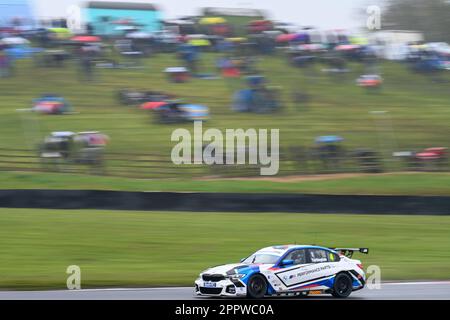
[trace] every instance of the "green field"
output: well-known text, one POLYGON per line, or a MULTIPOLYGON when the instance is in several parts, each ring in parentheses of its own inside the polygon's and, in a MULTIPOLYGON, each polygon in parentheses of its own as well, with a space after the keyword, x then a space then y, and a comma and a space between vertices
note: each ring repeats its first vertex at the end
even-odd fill
POLYGON ((359 255, 365 266, 380 265, 383 280, 422 279, 450 279, 450 239, 448 235, 450 228, 450 217, 404 216, 317 215, 301 214, 238 214, 220 213, 214 214, 133 212, 33 210, 27 209, 0 209, 0 254, 3 262, 0 266, 0 288, 28 289, 47 288, 64 288, 66 281, 66 268, 70 265, 80 265, 82 274, 82 287, 191 285, 198 273, 210 266, 237 261, 260 247, 285 243, 316 244, 328 246, 367 246, 372 250, 368 256, 359 255))
POLYGON ((450 195, 450 173, 413 173, 374 175, 357 175, 349 177, 337 175, 332 175, 269 180, 255 179, 251 180, 215 179, 190 180, 184 179, 132 179, 108 177, 95 177, 84 175, 41 173, 6 172, 0 172, 0 189, 57 189, 139 191, 201 192, 239 192, 284 193, 338 194, 366 194, 389 195, 450 195))
MULTIPOLYGON (((30 148, 35 146, 29 141, 40 139, 49 132, 59 130, 82 131, 97 130, 107 133, 112 139, 108 150, 112 152, 161 153, 168 156, 173 144, 170 140, 171 133, 177 126, 155 124, 148 113, 132 107, 122 107, 116 99, 117 90, 128 88, 162 90, 174 93, 189 102, 207 105, 211 111, 211 119, 204 128, 280 128, 281 148, 293 146, 312 147, 316 136, 335 134, 345 137, 345 146, 349 148, 368 147, 376 149, 417 150, 433 146, 448 146, 450 116, 448 83, 434 83, 428 76, 413 74, 401 63, 384 62, 381 67, 385 83, 381 94, 370 94, 355 85, 355 79, 364 72, 361 64, 350 64, 352 72, 342 78, 333 78, 321 72, 322 66, 317 66, 315 78, 306 78, 303 70, 290 67, 284 56, 262 57, 258 65, 272 85, 281 87, 285 109, 281 114, 265 115, 234 113, 230 108, 233 91, 242 85, 238 83, 227 83, 225 79, 207 80, 195 79, 185 84, 168 83, 162 71, 167 67, 181 64, 172 54, 160 55, 145 60, 145 70, 98 70, 98 82, 79 82, 76 65, 70 64, 65 69, 35 67, 31 61, 20 61, 16 69, 16 77, 9 79, 0 79, 0 123, 1 133, 0 148, 30 148), (49 92, 59 94, 67 98, 78 114, 59 116, 36 116, 38 121, 22 120, 16 109, 30 108, 32 99, 49 92), (308 106, 295 105, 291 100, 293 89, 300 89, 309 93, 312 99, 308 106), (380 132, 370 111, 388 110, 392 121, 392 132, 389 122, 385 122, 380 132), (380 138, 387 146, 379 146, 380 138), (28 137, 24 136, 25 126, 28 137)), ((214 60, 220 55, 209 53, 204 55, 201 64, 201 72, 215 72, 214 60)))

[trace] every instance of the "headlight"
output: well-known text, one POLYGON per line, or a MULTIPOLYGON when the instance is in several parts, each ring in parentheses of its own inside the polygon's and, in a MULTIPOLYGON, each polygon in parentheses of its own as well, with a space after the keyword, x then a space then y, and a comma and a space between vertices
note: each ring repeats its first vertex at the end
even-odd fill
POLYGON ((232 279, 241 279, 245 277, 247 275, 245 274, 232 274, 234 275, 230 275, 229 278, 232 279))

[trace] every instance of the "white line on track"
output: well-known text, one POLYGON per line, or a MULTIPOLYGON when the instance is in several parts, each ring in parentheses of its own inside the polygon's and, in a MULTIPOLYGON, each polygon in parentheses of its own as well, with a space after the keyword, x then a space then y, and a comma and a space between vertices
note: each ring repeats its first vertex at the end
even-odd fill
POLYGON ((138 291, 159 290, 177 290, 188 289, 192 287, 156 287, 154 288, 106 288, 90 289, 70 290, 54 290, 57 291, 61 291, 80 292, 87 292, 108 291, 138 291))
POLYGON ((449 285, 450 283, 450 281, 427 281, 422 282, 418 281, 420 282, 390 282, 382 283, 383 287, 385 285, 449 285))
MULTIPOLYGON (((54 291, 77 292, 90 292, 113 291, 146 291, 169 290, 180 290, 191 289, 191 287, 156 287, 152 288, 102 288, 92 289, 70 290, 52 290, 54 291)), ((421 282, 419 281, 417 282, 383 282, 381 286, 386 286, 393 285, 391 286, 404 285, 450 285, 450 281, 425 281, 421 282)))

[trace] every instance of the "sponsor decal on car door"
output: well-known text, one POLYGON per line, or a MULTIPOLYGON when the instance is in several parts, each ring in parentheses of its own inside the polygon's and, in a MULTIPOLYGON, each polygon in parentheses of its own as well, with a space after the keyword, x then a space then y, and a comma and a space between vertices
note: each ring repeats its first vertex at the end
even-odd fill
POLYGON ((307 261, 308 263, 296 265, 295 266, 283 269, 274 274, 277 276, 287 289, 291 289, 312 283, 316 281, 325 280, 335 274, 336 263, 328 262, 327 251, 319 250, 324 252, 323 253, 318 250, 310 250, 314 252, 306 251, 309 256, 307 261))
POLYGON ((327 276, 327 270, 329 266, 322 266, 320 267, 316 264, 307 264, 303 265, 300 265, 293 268, 286 269, 276 273, 276 275, 281 281, 285 286, 285 287, 289 289, 293 287, 308 283, 314 280, 319 280, 327 276))

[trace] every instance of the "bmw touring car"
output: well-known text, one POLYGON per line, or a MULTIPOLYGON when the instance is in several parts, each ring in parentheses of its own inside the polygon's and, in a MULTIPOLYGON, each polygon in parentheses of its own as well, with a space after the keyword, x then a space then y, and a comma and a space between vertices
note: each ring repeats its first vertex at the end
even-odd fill
POLYGON ((366 279, 361 262, 352 258, 354 252, 368 254, 368 248, 329 248, 317 246, 297 245, 286 245, 284 246, 275 246, 264 248, 235 264, 229 264, 210 268, 201 273, 195 283, 195 295, 200 296, 231 297, 244 297, 258 299, 270 296, 297 295, 307 295, 311 292, 331 295, 337 298, 346 298, 354 291, 364 288, 366 279))

